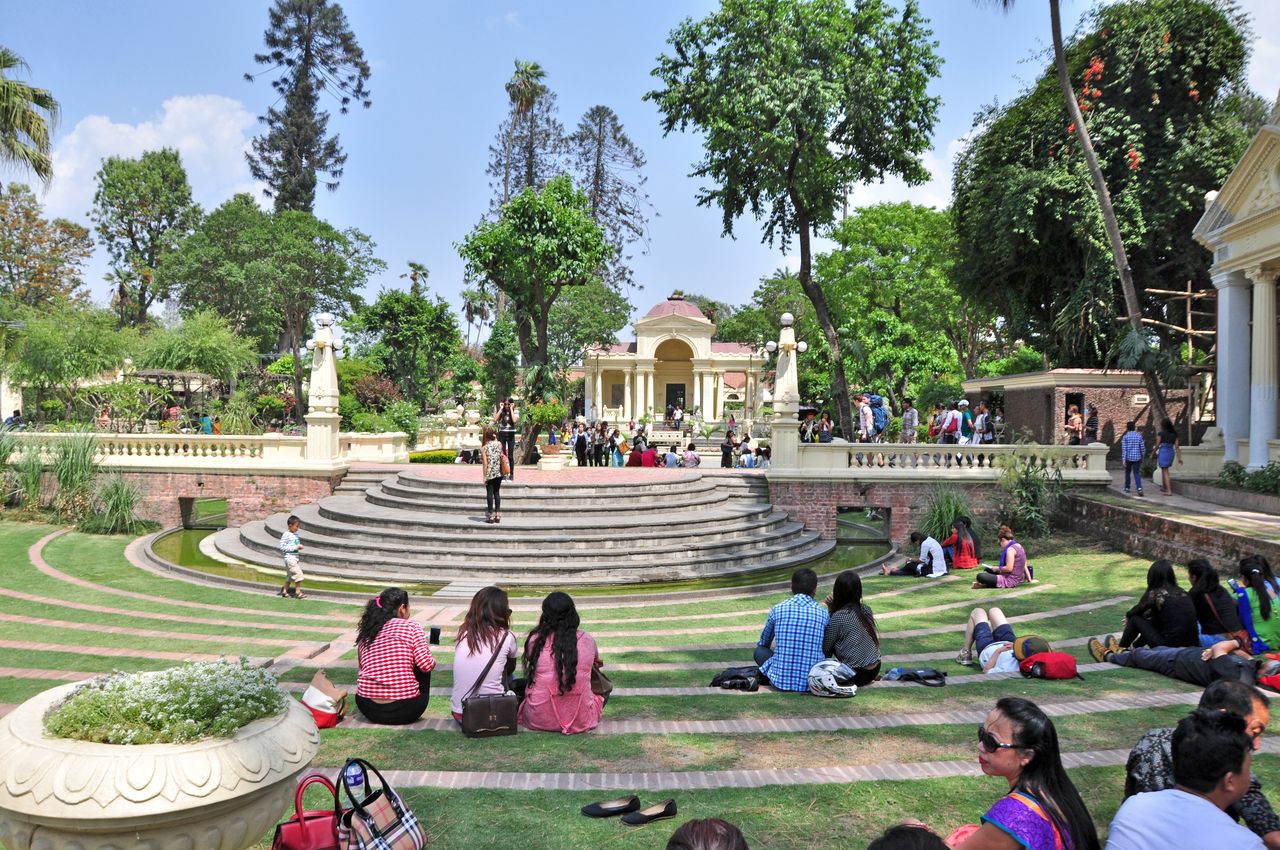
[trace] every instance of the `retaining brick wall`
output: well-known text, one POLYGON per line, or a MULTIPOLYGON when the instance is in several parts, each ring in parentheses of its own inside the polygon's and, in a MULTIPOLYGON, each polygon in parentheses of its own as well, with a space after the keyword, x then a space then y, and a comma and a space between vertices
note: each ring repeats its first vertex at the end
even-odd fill
MULTIPOLYGON (((777 509, 786 512, 793 521, 803 522, 806 527, 829 539, 835 539, 837 508, 889 508, 891 538, 896 541, 906 541, 914 526, 915 519, 924 511, 937 485, 932 481, 910 483, 862 482, 846 480, 822 480, 816 478, 812 481, 796 482, 769 481, 770 500, 777 509)), ((1002 493, 994 483, 956 484, 957 489, 965 493, 976 521, 990 518, 1002 493)))
POLYGON ((1185 520, 1148 514, 1132 509, 1074 497, 1066 497, 1062 501, 1058 523, 1070 529, 1104 540, 1122 551, 1141 557, 1166 558, 1180 565, 1194 558, 1205 558, 1227 576, 1239 559, 1248 554, 1261 554, 1273 563, 1280 563, 1280 543, 1258 539, 1196 524, 1194 516, 1185 520))

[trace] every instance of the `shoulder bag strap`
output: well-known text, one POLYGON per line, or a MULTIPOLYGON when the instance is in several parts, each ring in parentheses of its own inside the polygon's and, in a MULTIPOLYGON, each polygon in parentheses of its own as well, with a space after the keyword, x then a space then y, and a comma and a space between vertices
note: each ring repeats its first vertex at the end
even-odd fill
POLYGON ((505 630, 498 642, 494 653, 473 684, 470 690, 463 698, 465 700, 475 696, 479 688, 499 656, 505 644, 506 637, 511 633, 505 630))
POLYGON ((1229 633, 1220 615, 1217 611, 1212 599, 1209 593, 1205 592, 1202 595, 1218 623, 1223 629, 1222 635, 1229 633))

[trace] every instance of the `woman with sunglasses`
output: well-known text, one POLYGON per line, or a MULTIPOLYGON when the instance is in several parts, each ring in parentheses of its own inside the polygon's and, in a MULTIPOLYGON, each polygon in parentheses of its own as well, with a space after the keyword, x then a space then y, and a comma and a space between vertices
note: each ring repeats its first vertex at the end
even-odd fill
POLYGON ((958 846, 960 850, 1100 850, 1100 844, 1090 815, 1062 765, 1056 731, 1050 719, 1031 701, 1014 697, 1000 699, 978 729, 978 761, 983 772, 990 776, 999 776, 1008 782, 1009 792, 983 814, 981 827, 958 846))

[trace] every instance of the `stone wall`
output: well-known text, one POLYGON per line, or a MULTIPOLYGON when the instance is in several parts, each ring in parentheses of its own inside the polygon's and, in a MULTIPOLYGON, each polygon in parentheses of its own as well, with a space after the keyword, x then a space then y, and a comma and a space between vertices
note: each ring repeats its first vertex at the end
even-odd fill
POLYGON ((1166 558, 1180 566, 1194 558, 1205 558, 1223 573, 1224 578, 1229 577, 1238 560, 1248 554, 1261 554, 1273 563, 1280 563, 1280 543, 1257 539, 1197 524, 1193 521, 1147 514, 1134 509, 1078 498, 1068 497, 1063 500, 1059 523, 1070 529, 1104 541, 1125 552, 1139 557, 1166 558))
MULTIPOLYGON (((823 480, 816 478, 812 481, 769 481, 770 501, 778 510, 786 512, 793 521, 803 522, 806 527, 829 539, 836 537, 837 508, 889 508, 891 539, 905 543, 936 489, 936 482, 861 482, 849 480, 823 480)), ((968 499, 976 521, 983 521, 993 517, 996 504, 1003 492, 994 483, 953 484, 968 499)))

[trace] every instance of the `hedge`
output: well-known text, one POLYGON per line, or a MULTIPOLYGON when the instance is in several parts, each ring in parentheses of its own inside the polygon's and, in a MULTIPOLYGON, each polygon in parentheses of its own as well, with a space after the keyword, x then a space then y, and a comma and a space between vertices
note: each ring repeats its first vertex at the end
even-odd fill
POLYGON ((428 451, 419 451, 410 453, 409 458, 411 463, 440 463, 451 464, 455 462, 457 456, 457 452, 452 450, 430 450, 428 451))

